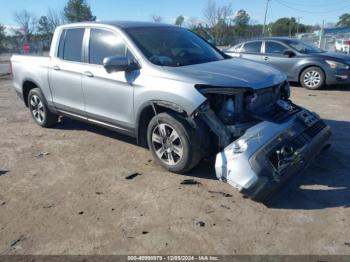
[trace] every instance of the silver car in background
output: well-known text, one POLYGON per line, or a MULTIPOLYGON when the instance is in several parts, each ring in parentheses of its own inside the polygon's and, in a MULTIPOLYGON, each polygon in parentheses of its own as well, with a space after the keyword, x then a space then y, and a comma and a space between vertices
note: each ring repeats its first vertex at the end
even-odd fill
POLYGON ((291 176, 301 171, 324 146, 330 135, 330 129, 316 114, 290 102, 290 86, 283 74, 271 67, 243 59, 232 59, 187 29, 163 24, 132 22, 100 22, 71 24, 59 27, 55 31, 49 57, 17 56, 11 57, 15 90, 29 109, 35 122, 43 127, 50 127, 56 124, 60 115, 66 116, 102 126, 135 137, 139 144, 148 147, 157 162, 171 172, 184 173, 196 166, 203 157, 217 154, 215 166, 217 177, 235 187, 253 199, 262 200, 291 176))
POLYGON ((312 90, 319 89, 327 85, 343 85, 350 84, 350 55, 342 53, 328 52, 320 49, 313 45, 305 43, 299 39, 281 38, 268 38, 241 43, 225 50, 225 53, 233 57, 239 57, 266 64, 275 68, 287 75, 289 81, 294 82, 299 82, 304 87, 312 90))

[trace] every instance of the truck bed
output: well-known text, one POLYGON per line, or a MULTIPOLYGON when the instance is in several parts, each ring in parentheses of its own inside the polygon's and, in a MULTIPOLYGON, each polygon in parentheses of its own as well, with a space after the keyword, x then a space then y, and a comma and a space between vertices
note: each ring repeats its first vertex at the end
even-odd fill
POLYGON ((46 98, 51 98, 51 93, 49 89, 48 74, 48 70, 50 62, 50 57, 37 56, 23 55, 13 55, 11 58, 12 69, 13 77, 13 81, 16 92, 22 97, 23 88, 22 83, 25 83, 25 81, 30 81, 34 83, 38 86, 40 86, 46 98))

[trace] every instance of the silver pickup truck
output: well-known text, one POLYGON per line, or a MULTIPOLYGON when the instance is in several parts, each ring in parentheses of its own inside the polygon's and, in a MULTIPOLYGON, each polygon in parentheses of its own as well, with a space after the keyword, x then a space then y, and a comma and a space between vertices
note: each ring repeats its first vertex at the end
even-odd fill
POLYGON ((290 88, 285 75, 274 69, 259 63, 229 57, 189 30, 169 25, 137 22, 74 23, 59 27, 55 31, 49 57, 39 57, 15 55, 11 58, 15 90, 29 109, 35 122, 42 127, 50 127, 56 124, 59 116, 65 116, 103 126, 134 137, 140 144, 148 147, 157 162, 171 172, 184 173, 196 166, 203 157, 217 154, 215 168, 218 179, 227 182, 252 199, 263 200, 289 177, 301 171, 325 145, 331 133, 330 129, 316 114, 290 102, 290 88))

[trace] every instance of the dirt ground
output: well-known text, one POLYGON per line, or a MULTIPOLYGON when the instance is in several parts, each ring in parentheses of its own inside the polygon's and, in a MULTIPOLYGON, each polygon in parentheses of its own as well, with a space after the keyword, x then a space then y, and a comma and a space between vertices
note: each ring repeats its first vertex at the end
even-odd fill
POLYGON ((16 96, 10 81, 0 79, 0 254, 245 254, 350 254, 350 88, 345 87, 320 91, 309 91, 299 88, 293 88, 293 98, 295 102, 318 112, 333 128, 332 147, 321 154, 306 172, 289 183, 269 207, 244 198, 229 185, 216 180, 211 161, 204 161, 194 170, 185 176, 168 173, 154 163, 148 151, 136 145, 134 140, 103 129, 64 118, 54 129, 42 129, 33 122, 28 111, 16 96), (193 179, 201 184, 195 185, 181 185, 185 179, 193 179), (138 173, 130 179, 126 177, 138 173))

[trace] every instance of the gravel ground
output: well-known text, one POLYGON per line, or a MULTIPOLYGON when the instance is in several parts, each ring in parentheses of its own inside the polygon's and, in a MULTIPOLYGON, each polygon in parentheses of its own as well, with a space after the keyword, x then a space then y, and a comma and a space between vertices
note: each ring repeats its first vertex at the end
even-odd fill
POLYGON ((350 144, 350 89, 345 87, 312 92, 299 88, 293 88, 293 98, 295 102, 318 112, 333 128, 332 147, 320 155, 305 173, 291 181, 268 207, 244 198, 230 186, 216 180, 211 161, 204 161, 194 170, 185 176, 168 173, 154 163, 148 151, 136 145, 134 140, 103 129, 64 118, 54 129, 43 129, 35 125, 23 104, 16 96, 10 81, 5 79, 0 82, 0 254, 226 254, 350 254, 350 144), (194 185, 181 185, 186 178, 200 182, 194 185))

